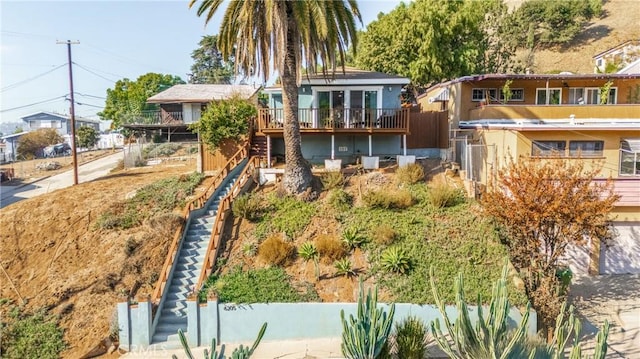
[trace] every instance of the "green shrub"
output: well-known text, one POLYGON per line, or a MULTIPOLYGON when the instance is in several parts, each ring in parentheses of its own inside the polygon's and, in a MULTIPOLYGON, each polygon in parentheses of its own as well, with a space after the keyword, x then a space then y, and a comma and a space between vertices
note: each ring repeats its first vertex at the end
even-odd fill
POLYGON ((367 237, 363 236, 359 228, 353 227, 345 228, 342 233, 341 238, 345 245, 350 249, 354 249, 360 247, 368 241, 367 237))
POLYGON ((235 267, 228 273, 221 276, 211 276, 205 284, 205 287, 199 296, 201 300, 205 299, 208 291, 213 290, 217 294, 218 298, 221 302, 233 303, 251 303, 296 302, 312 301, 318 298, 317 293, 314 292, 313 286, 304 286, 305 292, 298 291, 291 283, 290 278, 282 268, 278 267, 274 267, 259 269, 252 269, 244 272, 241 267, 235 267))
POLYGON ((425 174, 422 165, 415 163, 413 164, 409 164, 405 166, 399 167, 396 171, 396 178, 397 182, 407 184, 414 184, 419 182, 424 181, 425 174))
POLYGON ((374 234, 374 239, 375 243, 379 245, 386 246, 392 244, 395 240, 397 235, 395 230, 390 225, 384 224, 375 228, 373 232, 374 234))
POLYGON ((330 190, 342 187, 345 182, 344 177, 341 171, 329 171, 322 174, 321 179, 323 186, 324 190, 330 190))
POLYGON ((237 197, 232 204, 232 211, 234 216, 246 219, 251 221, 258 218, 261 210, 260 201, 256 196, 251 193, 247 193, 237 197))
POLYGON ((414 316, 410 316, 395 325, 395 335, 397 352, 399 358, 408 359, 423 359, 426 351, 427 345, 426 338, 428 333, 426 324, 419 318, 414 316))
POLYGON ((336 275, 341 276, 347 276, 347 277, 356 275, 355 271, 353 270, 351 261, 347 258, 344 258, 339 260, 334 263, 334 267, 336 268, 336 275))
POLYGON ((63 330, 58 327, 57 318, 46 314, 45 310, 40 310, 32 314, 23 313, 16 306, 16 310, 12 310, 13 318, 7 324, 6 328, 2 328, 2 350, 1 354, 3 358, 14 359, 22 359, 59 358, 62 351, 66 348, 66 344, 63 339, 63 330))
POLYGON ((327 198, 327 203, 334 209, 338 211, 347 211, 351 206, 353 202, 353 197, 348 193, 342 189, 335 188, 330 191, 327 198))
POLYGON ((400 190, 386 190, 370 191, 364 194, 362 198, 367 207, 371 208, 390 209, 405 209, 411 207, 414 201, 410 192, 404 188, 400 190))
POLYGON ((464 201, 464 195, 461 189, 454 188, 449 186, 445 184, 439 184, 432 188, 429 194, 429 201, 432 206, 436 208, 441 208, 452 207, 464 201))
POLYGON ((408 273, 411 269, 412 265, 410 256, 402 249, 396 246, 397 247, 391 247, 386 249, 382 252, 380 261, 382 266, 386 271, 404 274, 408 273))
POLYGON ((316 240, 316 246, 323 263, 329 264, 341 259, 347 255, 347 251, 342 241, 332 236, 326 235, 320 235, 316 240))
POLYGON ((262 243, 260 245, 258 249, 258 258, 268 264, 278 266, 287 265, 292 259, 295 252, 295 247, 290 243, 286 241, 279 235, 276 234, 271 236, 262 243))

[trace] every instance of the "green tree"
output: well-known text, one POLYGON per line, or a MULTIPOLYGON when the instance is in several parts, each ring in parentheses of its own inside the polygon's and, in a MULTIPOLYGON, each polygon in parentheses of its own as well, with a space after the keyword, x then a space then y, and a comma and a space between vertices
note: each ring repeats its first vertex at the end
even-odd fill
POLYGON ((117 81, 113 89, 107 89, 107 96, 104 110, 98 114, 102 120, 108 121, 112 121, 111 127, 114 129, 120 128, 122 125, 133 121, 145 111, 158 109, 156 104, 146 104, 148 98, 174 85, 186 83, 180 77, 171 75, 166 75, 155 73, 148 73, 139 77, 135 82, 127 78, 117 81))
POLYGON ((566 294, 557 275, 559 263, 569 245, 585 246, 588 239, 595 241, 605 241, 611 237, 609 215, 619 197, 613 193, 611 183, 598 184, 593 182, 600 172, 601 166, 595 161, 591 169, 585 169, 585 161, 568 161, 556 157, 551 160, 523 159, 513 161, 505 168, 499 171, 494 188, 483 195, 482 203, 485 212, 496 220, 503 230, 501 240, 506 246, 512 263, 523 280, 526 293, 538 315, 538 327, 544 330, 553 328, 566 294))
POLYGON ((368 25, 366 31, 360 33, 359 48, 355 58, 355 65, 361 68, 409 77, 414 85, 421 87, 453 78, 470 74, 506 72, 518 69, 512 59, 515 47, 504 40, 504 19, 508 16, 507 8, 501 0, 481 1, 462 0, 454 1, 417 0, 407 5, 402 3, 388 14, 379 14, 377 20, 368 25))
POLYGON ((208 35, 202 37, 199 43, 199 48, 193 51, 191 56, 195 63, 191 67, 191 76, 189 82, 196 84, 229 84, 233 83, 234 75, 234 61, 233 56, 229 57, 228 61, 225 61, 217 45, 218 37, 215 35, 208 35))
POLYGON ((91 148, 95 146, 98 142, 99 138, 99 133, 93 127, 87 126, 81 126, 76 132, 77 142, 77 146, 83 148, 91 148))
MULTIPOLYGON (((268 80, 271 66, 275 68, 282 79, 284 118, 285 171, 281 184, 286 193, 301 194, 314 186, 310 165, 302 156, 300 126, 298 119, 298 85, 301 80, 301 67, 314 70, 318 64, 322 64, 322 72, 326 74, 329 68, 335 71, 337 64, 344 60, 349 44, 357 45, 355 17, 361 21, 360 14, 355 0, 329 0, 323 1, 234 1, 229 3, 222 21, 218 42, 219 48, 226 60, 234 51, 237 68, 246 75, 261 76, 268 80)), ((220 0, 203 0, 197 8, 198 16, 205 15, 205 22, 209 22, 224 1, 220 0)), ((190 8, 199 1, 191 0, 190 8)))
POLYGON ((218 148, 222 141, 226 139, 231 139, 240 140, 241 136, 247 134, 250 120, 257 115, 257 109, 248 101, 235 97, 228 100, 222 100, 211 104, 203 113, 199 121, 190 125, 189 128, 198 132, 202 140, 212 149, 218 148))
POLYGON ((19 158, 28 159, 35 158, 38 153, 45 147, 55 144, 63 142, 64 140, 60 134, 54 129, 38 129, 38 130, 29 132, 19 138, 18 142, 17 153, 19 158))

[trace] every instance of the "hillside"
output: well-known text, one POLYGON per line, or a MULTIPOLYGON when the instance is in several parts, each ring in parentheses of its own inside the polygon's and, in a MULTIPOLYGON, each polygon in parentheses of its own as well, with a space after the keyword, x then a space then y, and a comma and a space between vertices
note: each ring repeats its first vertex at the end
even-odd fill
MULTIPOLYGON (((536 51, 534 59, 535 63, 532 71, 536 73, 544 73, 564 71, 569 71, 575 73, 593 73, 594 64, 592 58, 595 55, 628 40, 640 39, 640 1, 632 0, 605 0, 602 17, 598 19, 593 19, 586 29, 579 36, 566 46, 556 48, 536 51)), ((507 2, 513 6, 521 2, 516 0, 507 2)))
MULTIPOLYGON (((146 185, 164 178, 177 176, 195 171, 195 160, 119 171, 100 179, 19 202, 2 209, 0 224, 0 263, 7 274, 2 273, 0 297, 18 305, 23 299, 28 311, 46 308, 52 313, 60 315, 64 336, 69 345, 62 357, 79 358, 108 337, 116 303, 127 295, 150 294, 163 262, 175 229, 175 223, 159 224, 148 223, 126 230, 110 230, 98 229, 96 224, 100 215, 127 196, 146 185)), ((7 305, 0 307, 0 317, 6 317, 7 305)))

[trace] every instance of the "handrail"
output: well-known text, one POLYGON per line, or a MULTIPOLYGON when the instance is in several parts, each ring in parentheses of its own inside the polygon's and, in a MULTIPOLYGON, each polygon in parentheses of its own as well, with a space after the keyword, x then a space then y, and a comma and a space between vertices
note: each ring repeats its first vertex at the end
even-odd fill
POLYGON ((246 141, 244 145, 230 158, 220 172, 214 178, 213 182, 209 185, 205 191, 188 202, 185 206, 182 213, 183 221, 180 227, 176 229, 169 251, 162 268, 151 298, 153 304, 157 304, 163 295, 170 272, 179 250, 179 243, 186 225, 190 212, 194 210, 202 208, 206 203, 209 198, 221 184, 231 170, 237 166, 242 160, 248 156, 250 142, 246 141))
MULTIPOLYGON (((194 288, 199 292, 204 282, 210 275, 216 262, 217 256, 217 250, 224 227, 225 219, 228 211, 231 207, 232 201, 240 194, 241 190, 252 176, 253 171, 259 166, 259 156, 252 156, 243 170, 239 175, 238 178, 227 196, 220 202, 214 224, 209 244, 205 253, 205 257, 203 261, 203 266, 196 284, 194 288)), ((196 292, 192 294, 198 294, 196 292)))

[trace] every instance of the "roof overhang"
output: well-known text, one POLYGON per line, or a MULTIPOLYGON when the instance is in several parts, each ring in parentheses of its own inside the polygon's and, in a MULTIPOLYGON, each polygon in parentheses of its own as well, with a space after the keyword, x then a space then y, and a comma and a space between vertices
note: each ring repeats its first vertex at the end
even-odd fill
POLYGON ((634 131, 640 133, 640 119, 602 119, 586 120, 582 119, 579 121, 554 120, 550 119, 546 120, 528 119, 517 120, 505 119, 464 121, 459 122, 459 128, 464 129, 487 130, 510 130, 522 132, 539 131, 634 131))

